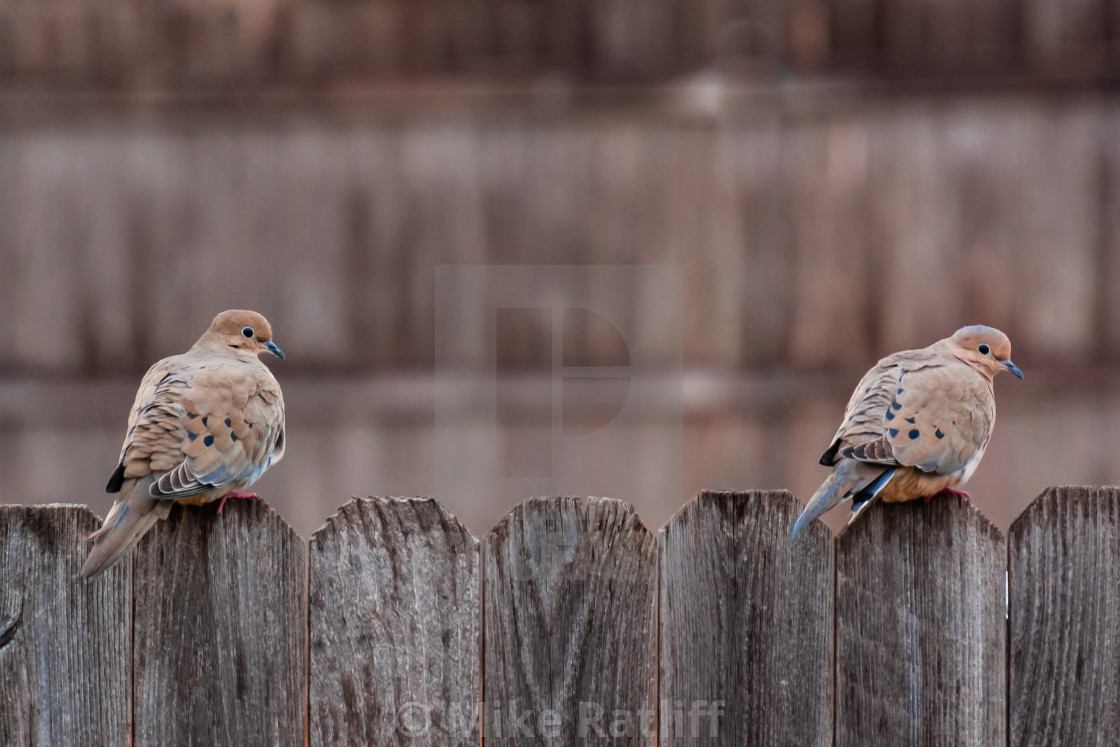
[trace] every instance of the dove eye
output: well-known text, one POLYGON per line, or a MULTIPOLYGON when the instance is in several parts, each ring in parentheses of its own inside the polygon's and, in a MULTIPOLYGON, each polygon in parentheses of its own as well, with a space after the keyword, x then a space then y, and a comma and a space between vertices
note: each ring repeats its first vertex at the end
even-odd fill
POLYGON ((981 343, 978 347, 978 351, 983 355, 987 355, 990 354, 990 347, 985 343, 981 343))
MULTIPOLYGON (((252 338, 254 335, 254 329, 250 326, 245 326, 241 331, 242 335, 247 338, 252 338)), ((986 352, 986 346, 984 346, 985 350, 986 352)))

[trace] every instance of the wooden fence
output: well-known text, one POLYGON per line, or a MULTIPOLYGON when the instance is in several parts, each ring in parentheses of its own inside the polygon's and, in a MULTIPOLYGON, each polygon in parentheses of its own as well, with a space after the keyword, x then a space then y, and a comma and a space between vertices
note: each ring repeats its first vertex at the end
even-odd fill
POLYGON ((219 517, 212 508, 177 510, 145 539, 131 558, 89 583, 78 578, 85 536, 98 520, 81 506, 0 506, 0 744, 279 745, 519 743, 798 745, 1082 745, 1112 742, 1120 732, 1120 488, 1054 488, 1041 495, 1013 524, 1006 539, 970 505, 957 499, 876 507, 836 539, 818 522, 792 543, 787 536, 800 505, 788 492, 702 493, 654 535, 627 504, 608 499, 536 498, 525 501, 479 542, 433 499, 376 499, 348 502, 306 544, 263 502, 235 502, 219 517))
POLYGON ((595 82, 662 80, 714 63, 733 72, 792 73, 830 72, 936 78, 1021 73, 1045 80, 1116 81, 1116 5, 1108 0, 990 0, 982 4, 955 2, 875 2, 871 0, 688 0, 541 0, 530 3, 502 0, 468 4, 451 0, 284 1, 280 0, 134 3, 123 0, 74 0, 64 3, 4 0, 0 4, 0 86, 12 80, 65 91, 86 88, 122 90, 164 87, 185 92, 287 86, 314 88, 396 76, 491 76, 495 79, 560 74, 595 82))

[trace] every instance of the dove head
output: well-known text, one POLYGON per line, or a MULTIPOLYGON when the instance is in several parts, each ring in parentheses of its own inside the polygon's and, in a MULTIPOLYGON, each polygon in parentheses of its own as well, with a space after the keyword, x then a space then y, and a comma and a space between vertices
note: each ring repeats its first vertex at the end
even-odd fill
POLYGON ((272 329, 268 321, 258 313, 246 310, 227 310, 217 315, 204 335, 199 340, 196 346, 217 350, 229 351, 255 358, 262 352, 268 352, 285 359, 283 351, 272 341, 272 329))
POLYGON ((975 325, 962 328, 952 335, 947 341, 953 355, 970 365, 991 380, 1000 372, 1007 371, 1022 379, 1024 373, 1010 360, 1011 344, 1007 336, 999 330, 981 325, 975 325))

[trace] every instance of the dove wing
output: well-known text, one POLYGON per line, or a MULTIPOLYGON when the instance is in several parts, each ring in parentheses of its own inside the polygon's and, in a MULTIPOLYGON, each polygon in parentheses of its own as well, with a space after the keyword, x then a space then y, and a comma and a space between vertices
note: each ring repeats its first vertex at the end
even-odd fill
POLYGON ((985 447, 994 423, 995 405, 990 382, 966 364, 952 358, 939 364, 927 365, 910 370, 900 367, 897 378, 887 377, 879 389, 873 406, 866 409, 867 426, 861 432, 862 438, 849 440, 838 448, 839 455, 862 461, 914 467, 926 472, 948 474, 963 468, 985 447))
POLYGON ((187 354, 156 363, 144 378, 132 411, 120 465, 110 480, 109 491, 119 490, 123 480, 153 474, 158 476, 148 491, 155 498, 180 499, 228 488, 233 491, 252 484, 272 464, 280 460, 284 450, 284 406, 279 386, 264 364, 187 354))

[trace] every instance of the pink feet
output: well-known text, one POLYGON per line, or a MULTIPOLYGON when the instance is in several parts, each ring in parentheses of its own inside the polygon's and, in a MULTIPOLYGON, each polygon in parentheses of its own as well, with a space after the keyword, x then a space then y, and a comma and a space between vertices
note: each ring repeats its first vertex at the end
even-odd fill
POLYGON ((221 514, 227 499, 258 499, 259 495, 255 493, 249 493, 245 494, 241 493, 231 492, 222 497, 216 513, 221 514))
POLYGON ((971 498, 968 492, 947 488, 946 488, 935 494, 925 496, 923 500, 927 503, 936 495, 950 495, 963 497, 966 501, 971 502, 971 498))

